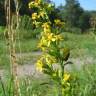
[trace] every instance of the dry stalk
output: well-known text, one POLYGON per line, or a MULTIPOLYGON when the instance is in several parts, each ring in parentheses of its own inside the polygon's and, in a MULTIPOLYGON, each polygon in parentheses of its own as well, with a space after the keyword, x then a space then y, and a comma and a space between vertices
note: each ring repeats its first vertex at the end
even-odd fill
POLYGON ((11 7, 10 9, 11 4, 11 0, 5 0, 5 5, 6 17, 6 21, 7 31, 8 39, 7 37, 8 41, 8 46, 10 54, 10 67, 11 75, 13 79, 14 85, 14 96, 20 96, 20 92, 19 83, 17 75, 17 66, 18 68, 16 53, 15 47, 16 45, 16 31, 19 26, 19 10, 18 9, 19 5, 17 0, 15 0, 16 4, 16 21, 14 25, 14 19, 12 19, 13 17, 11 13, 11 7), (14 27, 15 25, 15 29, 14 27))

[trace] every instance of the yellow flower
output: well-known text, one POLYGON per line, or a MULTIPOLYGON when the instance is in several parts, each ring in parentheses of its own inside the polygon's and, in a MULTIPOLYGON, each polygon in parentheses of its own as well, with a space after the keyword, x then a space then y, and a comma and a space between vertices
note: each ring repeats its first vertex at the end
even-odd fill
POLYGON ((54 39, 54 34, 52 33, 47 33, 47 37, 48 47, 50 46, 50 43, 56 41, 55 37, 54 39))
POLYGON ((68 81, 70 77, 70 74, 65 73, 64 76, 63 81, 64 79, 64 82, 68 81))
POLYGON ((50 8, 55 5, 51 4, 48 4, 48 8, 50 8))
POLYGON ((56 63, 56 59, 54 57, 47 54, 46 56, 45 54, 45 57, 46 63, 50 65, 56 63))
POLYGON ((51 29, 49 28, 44 28, 44 33, 51 33, 51 29))
POLYGON ((45 48, 46 50, 47 42, 44 36, 43 35, 38 45, 38 47, 42 49, 44 52, 45 48))
POLYGON ((60 21, 62 20, 56 19, 54 21, 57 26, 59 26, 63 25, 63 22, 60 21))
POLYGON ((38 18, 38 17, 37 13, 33 13, 32 16, 33 21, 34 20, 38 18))
POLYGON ((36 3, 39 5, 41 2, 41 0, 35 0, 35 4, 36 3))
POLYGON ((42 27, 45 28, 50 29, 50 27, 51 27, 49 22, 47 22, 43 24, 42 27))
POLYGON ((44 30, 44 33, 48 33, 52 31, 51 30, 50 22, 45 22, 47 23, 43 23, 42 26, 44 30))
POLYGON ((45 37, 44 36, 42 37, 40 43, 41 41, 41 45, 46 45, 47 43, 47 41, 45 37))
POLYGON ((58 19, 56 19, 53 21, 57 24, 60 22, 62 22, 58 19))
POLYGON ((38 16, 38 18, 42 17, 43 18, 44 17, 46 13, 43 11, 41 11, 38 16))
POLYGON ((35 20, 34 19, 33 23, 37 29, 40 25, 42 23, 40 22, 39 22, 35 20))
POLYGON ((28 5, 30 9, 34 4, 33 0, 32 3, 31 1, 28 5))
POLYGON ((41 0, 36 0, 34 1, 33 1, 28 4, 29 8, 36 7, 41 7, 39 6, 41 2, 41 0))
POLYGON ((55 41, 54 34, 52 33, 48 33, 47 35, 47 39, 50 41, 55 41))
POLYGON ((42 49, 44 52, 46 49, 45 45, 44 47, 41 41, 38 45, 38 47, 42 49))
POLYGON ((61 35, 55 35, 56 40, 63 40, 63 39, 61 35))
POLYGON ((39 7, 39 3, 35 2, 37 3, 34 3, 35 8, 36 7, 39 7))
POLYGON ((62 84, 65 85, 70 86, 70 83, 68 81, 70 78, 70 74, 66 73, 65 73, 63 77, 62 84))
POLYGON ((36 64, 36 69, 41 72, 42 72, 43 68, 43 64, 42 60, 38 60, 36 64))

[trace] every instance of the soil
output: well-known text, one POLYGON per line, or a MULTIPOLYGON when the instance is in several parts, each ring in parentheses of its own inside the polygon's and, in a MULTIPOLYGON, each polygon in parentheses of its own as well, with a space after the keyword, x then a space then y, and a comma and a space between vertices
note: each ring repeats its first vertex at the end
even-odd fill
MULTIPOLYGON (((32 76, 38 77, 42 75, 44 73, 41 73, 37 71, 36 70, 36 66, 34 65, 37 65, 33 62, 30 62, 30 60, 27 64, 19 65, 18 66, 17 70, 18 68, 18 77, 32 76)), ((85 66, 88 64, 95 64, 96 62, 96 60, 92 57, 86 56, 82 58, 69 58, 69 62, 70 60, 74 66, 79 70, 81 67, 82 66, 84 65, 85 66)), ((33 54, 31 55, 37 56, 38 54, 38 56, 42 53, 40 52, 35 52, 31 53, 25 53, 21 54, 21 56, 28 55, 33 54)), ((0 75, 2 78, 6 75, 4 75, 6 71, 3 69, 1 69, 0 71, 0 75)), ((70 64, 66 65, 66 70, 70 70, 72 68, 70 64)), ((53 65, 56 67, 54 68, 58 68, 58 65, 57 64, 53 65)), ((20 56, 18 53, 17 56, 20 56)))

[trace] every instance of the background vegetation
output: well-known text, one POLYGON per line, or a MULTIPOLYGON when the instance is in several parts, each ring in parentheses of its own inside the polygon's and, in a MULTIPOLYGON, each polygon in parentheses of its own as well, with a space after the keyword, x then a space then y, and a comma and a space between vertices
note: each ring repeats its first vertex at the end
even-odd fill
MULTIPOLYGON (((63 26, 66 26, 66 31, 71 32, 76 32, 77 34, 80 33, 90 32, 91 25, 90 21, 91 23, 92 21, 95 17, 96 15, 96 11, 92 11, 84 10, 80 5, 79 1, 77 0, 66 0, 66 4, 64 5, 65 6, 61 5, 55 8, 53 12, 50 15, 49 13, 51 21, 58 17, 63 21, 64 21, 66 25, 63 26)), ((20 0, 21 3, 18 5, 20 5, 20 9, 19 13, 21 17, 22 18, 27 20, 23 20, 24 23, 23 24, 25 23, 25 27, 28 23, 28 20, 27 22, 28 17, 31 18, 31 13, 34 12, 35 9, 31 10, 28 7, 28 3, 31 1, 29 0, 20 0)), ((0 24, 1 26, 5 26, 6 24, 5 16, 4 5, 4 1, 6 0, 0 0, 0 24)), ((14 0, 12 0, 11 5, 11 14, 16 15, 14 14, 15 10, 15 5, 14 0)), ((49 0, 45 0, 46 2, 51 3, 51 1, 49 0)), ((34 28, 34 26, 29 26, 32 27, 34 28)))
MULTIPOLYGON (((50 16, 50 20, 53 22, 57 17, 66 23, 62 26, 65 26, 59 31, 61 32, 63 37, 64 37, 64 40, 62 44, 63 47, 63 45, 71 49, 70 55, 69 59, 75 64, 70 65, 72 70, 71 70, 70 74, 74 77, 75 77, 71 83, 72 89, 67 96, 95 96, 96 94, 96 85, 95 87, 96 79, 96 59, 95 61, 96 55, 96 11, 91 11, 85 10, 81 7, 79 2, 77 1, 79 0, 66 0, 66 2, 65 6, 61 5, 57 7, 55 5, 54 8, 55 8, 52 13, 48 14, 50 16), (82 64, 82 67, 78 66, 82 64)), ((18 57, 18 61, 19 65, 25 65, 29 62, 30 63, 31 61, 31 65, 34 65, 34 63, 37 59, 40 54, 38 54, 34 55, 35 52, 40 52, 40 49, 37 48, 38 41, 39 35, 40 37, 41 28, 36 29, 33 23, 32 22, 31 15, 34 11, 36 9, 31 10, 28 8, 28 4, 31 0, 20 0, 20 20, 20 26, 18 32, 16 46, 16 54, 18 57), (19 59, 18 53, 21 57, 19 59), (19 54, 21 49, 21 55, 19 54)), ((29 76, 22 80, 22 77, 21 80, 21 87, 20 87, 22 94, 22 96, 32 96, 44 96, 46 93, 46 96, 56 96, 57 92, 57 90, 54 91, 54 88, 52 87, 53 81, 50 81, 50 78, 45 76, 38 77, 34 77, 30 78, 32 76, 29 76), (29 78, 31 83, 30 85, 28 82, 29 78), (44 85, 42 81, 46 81, 44 85), (28 95, 31 94, 33 95, 28 95)), ((4 7, 4 1, 6 0, 0 0, 0 73, 3 70, 9 70, 9 63, 10 63, 8 55, 8 50, 7 46, 8 44, 6 38, 7 38, 6 29, 6 23, 4 7)), ((6 71, 5 73, 6 75, 0 76, 2 79, 0 77, 0 96, 6 96, 8 95, 12 96, 10 89, 10 85, 9 75, 6 71), (4 83, 3 88, 2 85, 2 81, 7 83, 4 83), (1 80, 6 77, 6 80, 1 80), (5 93, 7 95, 4 95, 4 91, 5 93), (9 82, 5 82, 8 80, 9 82)), ((15 12, 14 14, 15 9, 14 0, 11 3, 11 14, 15 16, 15 12)), ((52 3, 50 0, 45 0, 45 2, 52 3)))

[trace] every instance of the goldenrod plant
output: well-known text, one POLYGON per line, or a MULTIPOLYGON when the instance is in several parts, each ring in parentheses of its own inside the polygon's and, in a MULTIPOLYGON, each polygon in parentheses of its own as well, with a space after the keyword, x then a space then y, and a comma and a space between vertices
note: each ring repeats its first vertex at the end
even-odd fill
POLYGON ((29 3, 29 7, 30 9, 34 9, 36 10, 32 13, 32 17, 33 23, 36 27, 36 28, 41 27, 42 29, 39 45, 38 43, 38 47, 42 50, 42 54, 36 64, 37 68, 37 70, 46 74, 50 76, 57 84, 60 90, 59 91, 58 95, 61 96, 67 96, 66 91, 70 90, 70 74, 66 72, 65 72, 64 68, 65 70, 65 65, 67 64, 67 60, 68 60, 70 54, 70 50, 67 48, 61 46, 61 44, 64 39, 59 31, 59 29, 63 24, 64 26, 64 22, 63 22, 59 19, 54 20, 54 22, 52 25, 50 18, 49 19, 49 15, 54 9, 54 5, 49 3, 47 3, 42 0, 35 0, 29 3), (54 67, 57 63, 60 67, 59 69, 59 67, 55 68, 54 67), (53 28, 54 25, 54 30, 53 28))

